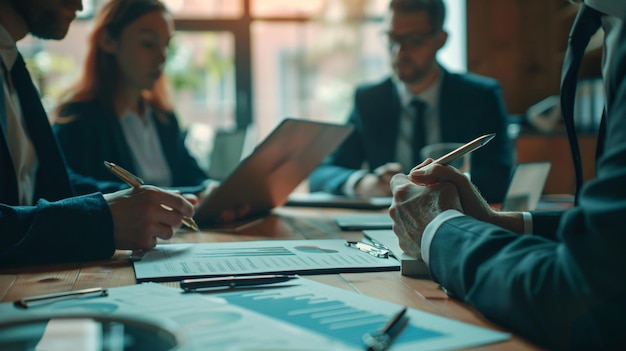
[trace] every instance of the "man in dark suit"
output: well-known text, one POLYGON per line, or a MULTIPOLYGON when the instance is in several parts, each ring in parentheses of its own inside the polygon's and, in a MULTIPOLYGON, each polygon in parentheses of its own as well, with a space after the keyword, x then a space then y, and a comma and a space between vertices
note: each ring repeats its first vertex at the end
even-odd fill
MULTIPOLYGON (((37 93, 15 44, 29 33, 44 39, 60 39, 64 37, 71 22, 82 7, 81 0, 0 0, 0 267, 60 262, 95 260, 109 258, 116 249, 150 249, 156 245, 156 238, 170 238, 175 228, 179 227, 184 216, 193 216, 193 206, 184 197, 152 187, 122 190, 109 194, 96 193, 73 198, 73 187, 78 179, 69 176, 37 93), (173 210, 166 210, 162 205, 167 206, 173 210)), ((92 183, 94 189, 107 186, 101 183, 92 183)))
POLYGON ((409 176, 397 175, 391 179, 395 202, 389 211, 394 220, 394 229, 404 250, 415 255, 421 254, 428 266, 433 279, 441 284, 449 294, 474 306, 486 316, 518 334, 551 349, 623 349, 626 344, 626 229, 626 56, 626 28, 623 24, 626 13, 626 3, 609 0, 586 0, 577 18, 583 18, 585 7, 595 9, 604 29, 606 41, 603 73, 607 88, 606 135, 598 141, 605 149, 597 164, 597 178, 584 185, 574 208, 561 213, 504 213, 491 210, 465 177, 453 168, 436 165, 412 170, 409 176))
POLYGON ((443 29, 445 10, 442 0, 391 0, 386 18, 386 34, 394 75, 379 83, 359 87, 356 91, 354 106, 348 122, 355 126, 355 130, 348 138, 309 178, 310 191, 324 191, 336 194, 371 196, 390 196, 389 180, 393 174, 408 171, 421 160, 419 152, 424 145, 442 142, 465 143, 485 134, 496 132, 496 138, 478 153, 471 155, 471 178, 489 201, 496 203, 502 201, 507 188, 514 159, 512 142, 507 134, 507 114, 500 86, 496 80, 471 74, 457 74, 448 71, 437 62, 436 53, 446 42, 447 34, 443 29), (415 99, 420 101, 420 111, 415 111, 415 99), (367 164, 367 170, 362 169, 363 163, 367 164))

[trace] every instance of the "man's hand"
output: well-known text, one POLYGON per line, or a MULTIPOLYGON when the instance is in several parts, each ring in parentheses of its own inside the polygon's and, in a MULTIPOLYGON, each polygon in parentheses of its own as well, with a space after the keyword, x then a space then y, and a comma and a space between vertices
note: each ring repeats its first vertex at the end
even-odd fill
POLYGON ((427 159, 421 164, 412 169, 409 174, 409 178, 413 183, 430 187, 446 182, 454 184, 458 193, 461 207, 463 208, 465 214, 482 221, 494 224, 517 233, 523 233, 524 229, 524 224, 522 214, 518 212, 500 212, 493 210, 480 194, 478 190, 465 175, 453 167, 432 163, 433 159, 427 159))
POLYGON ((451 209, 462 211, 459 195, 454 184, 449 182, 441 182, 427 187, 415 184, 405 174, 397 174, 391 180, 391 187, 393 194, 393 202, 389 210, 390 215, 393 220, 393 229, 398 237, 401 248, 410 255, 417 257, 420 252, 421 242, 424 229, 437 215, 446 210, 451 209))
POLYGON ((403 172, 402 166, 397 163, 387 163, 377 168, 371 173, 366 174, 355 186, 355 193, 360 196, 368 197, 377 196, 391 196, 391 191, 389 183, 393 175, 403 172))
POLYGON ((466 176, 455 168, 433 163, 433 159, 427 159, 422 163, 413 168, 409 174, 410 181, 420 185, 431 186, 443 182, 450 182, 455 185, 459 194, 461 204, 466 214, 482 221, 487 221, 495 212, 482 197, 477 189, 466 176))
POLYGON ((156 246, 157 238, 168 239, 172 237, 175 229, 180 227, 183 217, 193 217, 194 211, 193 205, 183 197, 173 192, 163 190, 150 186, 144 186, 135 189, 133 188, 103 195, 109 205, 113 220, 114 228, 114 236, 117 249, 150 249, 156 246))

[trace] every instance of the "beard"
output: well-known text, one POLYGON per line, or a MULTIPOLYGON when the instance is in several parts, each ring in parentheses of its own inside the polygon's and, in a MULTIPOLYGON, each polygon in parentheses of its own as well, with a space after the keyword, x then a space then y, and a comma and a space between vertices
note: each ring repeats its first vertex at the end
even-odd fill
POLYGON ((62 18, 60 13, 51 9, 46 9, 45 6, 48 0, 41 1, 33 0, 9 0, 14 8, 22 17, 28 26, 30 34, 42 39, 61 39, 65 37, 69 28, 69 23, 66 19, 62 18))
POLYGON ((393 71, 396 77, 402 82, 408 85, 416 84, 421 82, 432 73, 436 66, 435 62, 429 63, 425 66, 421 66, 416 64, 411 60, 406 58, 400 58, 392 63, 393 71))
POLYGON ((417 83, 423 80, 431 71, 430 67, 427 69, 418 67, 410 61, 406 60, 399 60, 393 63, 393 70, 397 78, 404 83, 409 85, 417 83))

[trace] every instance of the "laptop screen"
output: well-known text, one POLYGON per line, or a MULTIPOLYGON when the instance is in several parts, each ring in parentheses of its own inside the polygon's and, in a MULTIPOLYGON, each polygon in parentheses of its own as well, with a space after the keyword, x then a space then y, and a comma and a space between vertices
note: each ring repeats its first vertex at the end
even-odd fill
POLYGON ((211 223, 221 211, 234 209, 244 206, 248 206, 250 215, 264 214, 276 206, 280 206, 287 202, 289 194, 352 132, 354 126, 288 118, 283 120, 265 140, 255 148, 253 152, 242 160, 223 181, 221 185, 200 202, 196 209, 195 220, 201 225, 211 223))
POLYGON ((535 210, 540 199, 550 170, 551 162, 532 162, 518 164, 508 189, 502 206, 502 210, 507 211, 530 211, 535 210))

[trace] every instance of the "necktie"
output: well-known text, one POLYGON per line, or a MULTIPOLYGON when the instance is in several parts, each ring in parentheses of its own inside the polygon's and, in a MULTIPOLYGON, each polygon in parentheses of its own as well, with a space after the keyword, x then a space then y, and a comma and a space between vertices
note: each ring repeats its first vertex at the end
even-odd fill
POLYGON ((414 99, 411 103, 414 113, 413 134, 412 132, 413 141, 412 139, 413 155, 413 165, 415 166, 423 161, 420 156, 420 152, 426 144, 426 128, 424 118, 426 108, 426 104, 422 101, 418 99, 414 99))
POLYGON ((10 72, 13 86, 19 98, 23 117, 26 128, 36 150, 39 166, 36 179, 35 198, 45 198, 50 201, 54 201, 71 196, 72 192, 64 160, 58 147, 45 111, 41 103, 39 94, 32 81, 22 56, 19 54, 10 72))
POLYGON ((576 203, 578 200, 578 194, 583 182, 582 167, 579 148, 574 122, 574 103, 578 79, 578 74, 585 50, 591 38, 601 26, 601 19, 602 13, 582 4, 572 26, 563 65, 561 83, 561 110, 569 141, 576 178, 576 203))

